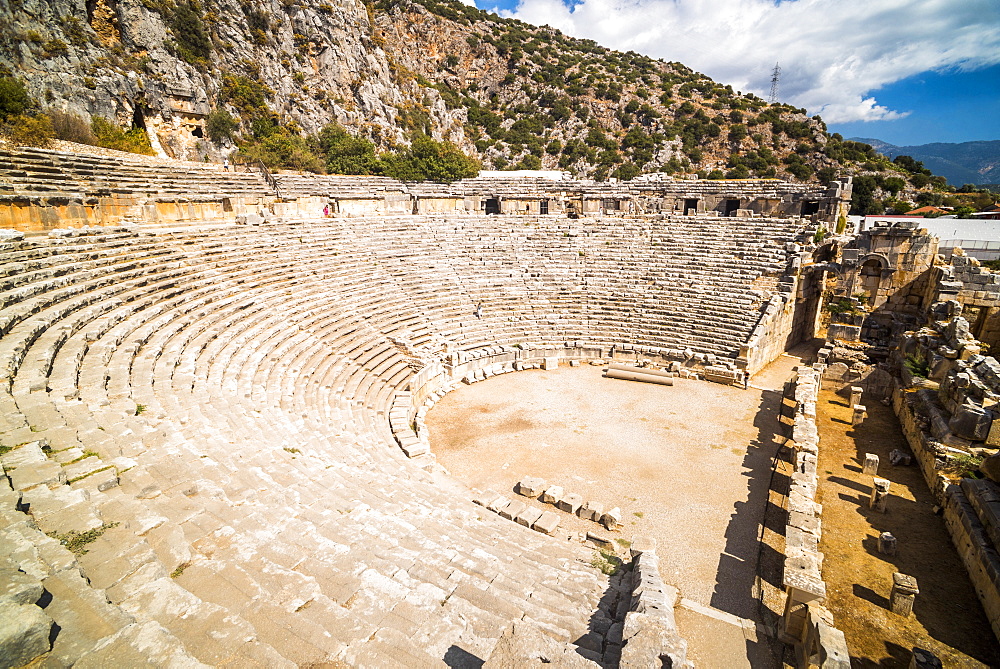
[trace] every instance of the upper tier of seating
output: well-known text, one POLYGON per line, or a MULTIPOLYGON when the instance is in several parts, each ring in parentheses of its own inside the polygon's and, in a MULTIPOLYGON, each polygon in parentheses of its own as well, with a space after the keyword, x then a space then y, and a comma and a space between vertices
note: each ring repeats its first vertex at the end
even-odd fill
POLYGON ((191 199, 236 196, 265 196, 274 194, 258 172, 242 170, 225 171, 217 164, 154 160, 122 154, 112 157, 93 154, 72 153, 46 149, 20 149, 14 150, 0 149, 0 197, 41 197, 64 196, 87 197, 140 195, 170 199, 175 198, 191 199))

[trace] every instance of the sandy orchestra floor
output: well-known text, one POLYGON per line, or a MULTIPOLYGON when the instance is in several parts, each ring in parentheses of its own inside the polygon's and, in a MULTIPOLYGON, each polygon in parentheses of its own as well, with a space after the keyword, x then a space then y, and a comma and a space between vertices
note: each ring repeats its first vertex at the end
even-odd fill
MULTIPOLYGON (((546 371, 536 370, 501 376, 448 394, 427 416, 435 456, 453 475, 471 487, 508 493, 524 475, 534 475, 610 507, 621 506, 624 516, 623 538, 639 535, 656 538, 666 581, 679 588, 682 597, 746 618, 754 618, 756 606, 753 589, 760 523, 777 445, 772 438, 778 427, 775 417, 779 396, 772 391, 746 390, 700 381, 676 379, 673 387, 605 379, 600 367, 587 366, 546 371)), ((561 514, 565 523, 571 522, 569 514, 561 514)), ((596 526, 581 520, 581 528, 596 526)))

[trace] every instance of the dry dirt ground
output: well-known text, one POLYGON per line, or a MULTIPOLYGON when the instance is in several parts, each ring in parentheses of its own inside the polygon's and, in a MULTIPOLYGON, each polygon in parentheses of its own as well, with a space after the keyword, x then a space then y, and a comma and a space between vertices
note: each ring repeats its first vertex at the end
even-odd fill
MULTIPOLYGON (((624 543, 636 535, 656 538, 664 581, 678 588, 683 599, 764 624, 758 599, 761 589, 780 587, 780 570, 766 583, 756 582, 758 562, 774 564, 774 541, 759 541, 773 477, 774 459, 783 439, 776 436, 782 429, 777 419, 781 385, 799 359, 784 356, 772 370, 755 378, 756 387, 746 390, 703 381, 676 379, 672 387, 602 378, 602 367, 590 366, 508 374, 462 388, 444 397, 426 416, 432 448, 440 463, 468 487, 510 494, 523 475, 539 476, 567 490, 623 511, 624 529, 617 535, 624 543)), ((604 529, 560 511, 561 525, 577 532, 604 529)), ((752 660, 773 653, 747 640, 752 666, 774 666, 752 660)), ((783 512, 770 508, 767 525, 783 524, 783 512)))
POLYGON ((934 501, 916 464, 909 467, 894 467, 889 464, 889 452, 896 447, 909 452, 892 409, 871 398, 863 398, 870 417, 853 429, 847 399, 827 390, 821 392, 817 410, 820 433, 819 468, 820 479, 819 500, 823 505, 821 550, 825 555, 823 575, 827 585, 828 605, 846 636, 854 667, 908 667, 912 647, 923 647, 936 653, 947 667, 1000 667, 1000 650, 941 518, 933 512, 934 501), (904 619, 888 610, 892 574, 896 570, 916 577, 919 589, 912 617, 904 619), (861 474, 865 453, 876 453, 880 459, 879 476, 891 480, 888 511, 884 514, 871 511, 867 506, 872 477, 861 474), (894 558, 877 553, 877 538, 882 531, 889 531, 898 539, 898 553, 894 558))

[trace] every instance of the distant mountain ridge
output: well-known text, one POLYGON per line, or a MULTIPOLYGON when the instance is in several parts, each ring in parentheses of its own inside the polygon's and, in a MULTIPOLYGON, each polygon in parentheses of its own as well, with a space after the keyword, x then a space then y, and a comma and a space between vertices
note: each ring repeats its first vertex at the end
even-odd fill
POLYGON ((902 155, 907 155, 921 162, 935 174, 944 176, 950 184, 958 187, 967 184, 982 185, 1000 183, 1000 140, 982 141, 974 141, 959 143, 933 143, 909 146, 898 146, 873 138, 851 138, 852 140, 869 144, 877 151, 890 158, 902 155))

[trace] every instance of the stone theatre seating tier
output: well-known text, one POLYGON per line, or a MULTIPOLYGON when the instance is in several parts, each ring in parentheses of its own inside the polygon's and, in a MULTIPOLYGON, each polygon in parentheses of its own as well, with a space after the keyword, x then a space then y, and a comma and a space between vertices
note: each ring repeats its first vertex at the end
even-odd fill
POLYGON ((126 195, 137 194, 195 199, 199 197, 214 199, 224 195, 266 195, 272 193, 259 174, 246 172, 226 172, 216 165, 170 161, 120 155, 113 157, 63 152, 45 149, 20 149, 16 151, 0 150, 0 183, 8 194, 28 197, 126 195))
MULTIPOLYGON (((107 228, 0 242, 0 444, 17 447, 0 457, 13 489, 1 493, 0 557, 39 580, 54 597, 46 612, 62 628, 52 653, 63 664, 141 655, 154 665, 169 657, 211 664, 294 666, 337 658, 353 666, 440 665, 448 653, 486 658, 510 620, 527 617, 558 638, 571 642, 585 634, 609 581, 589 565, 590 550, 541 535, 472 505, 470 492, 436 471, 430 453, 408 460, 395 444, 387 414, 421 368, 454 352, 512 344, 552 345, 574 340, 686 348, 733 359, 748 337, 762 300, 753 282, 786 270, 784 243, 800 231, 793 221, 676 218, 614 222, 530 217, 405 217, 301 220, 257 226, 189 226, 171 229, 107 228), (72 555, 50 537, 104 528, 85 554, 72 555), (153 658, 147 638, 158 639, 153 658)), ((84 169, 81 162, 58 167, 68 181, 84 169)))

